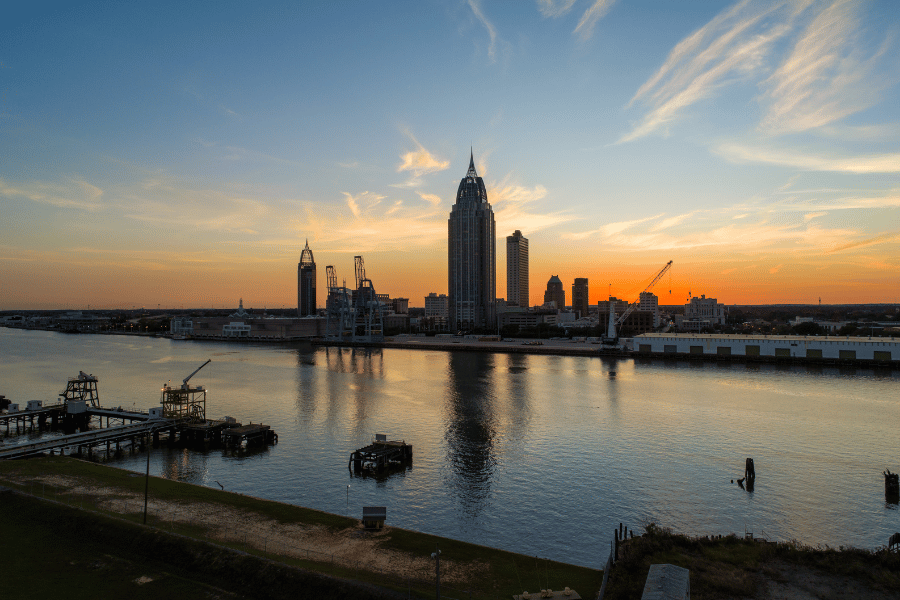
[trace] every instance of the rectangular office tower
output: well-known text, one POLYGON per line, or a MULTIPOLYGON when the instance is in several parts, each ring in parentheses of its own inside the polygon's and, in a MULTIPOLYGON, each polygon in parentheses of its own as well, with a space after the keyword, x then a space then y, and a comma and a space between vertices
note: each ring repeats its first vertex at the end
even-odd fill
POLYGON ((530 307, 529 294, 529 258, 528 239, 522 235, 521 231, 516 230, 513 235, 506 237, 507 265, 507 304, 514 304, 526 308, 530 307))
POLYGON ((580 313, 580 317, 584 318, 588 316, 588 308, 589 304, 588 293, 588 278, 575 278, 572 290, 572 310, 580 313))
POLYGON ((453 331, 492 328, 496 324, 495 223, 492 208, 488 202, 484 182, 475 171, 473 155, 470 155, 470 165, 467 173, 460 183, 455 204, 452 208, 448 221, 448 302, 450 327, 453 331))

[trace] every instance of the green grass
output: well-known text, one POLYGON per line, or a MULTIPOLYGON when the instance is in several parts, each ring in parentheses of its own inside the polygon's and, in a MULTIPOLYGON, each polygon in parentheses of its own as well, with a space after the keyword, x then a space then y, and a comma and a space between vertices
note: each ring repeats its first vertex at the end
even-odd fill
POLYGON ((813 548, 796 543, 767 543, 730 536, 710 539, 674 534, 651 524, 643 536, 629 540, 625 545, 624 554, 611 572, 605 600, 638 598, 641 594, 651 564, 673 564, 690 570, 691 597, 695 600, 752 597, 765 591, 766 579, 784 567, 794 565, 828 576, 840 575, 849 578, 862 587, 882 592, 900 590, 900 554, 887 552, 852 549, 813 548))
MULTIPOLYGON (((557 590, 568 586, 586 598, 595 596, 602 580, 602 571, 526 556, 478 545, 392 527, 388 534, 375 536, 377 547, 405 553, 413 557, 427 557, 440 545, 442 557, 464 567, 471 566, 471 578, 454 590, 445 581, 442 585, 444 595, 465 598, 470 590, 473 598, 508 598, 525 590, 534 591, 549 586, 557 590)), ((89 496, 85 499, 71 493, 67 486, 56 487, 34 483, 40 478, 59 476, 77 479, 80 484, 116 490, 103 498, 144 496, 144 479, 131 472, 67 457, 54 456, 22 461, 0 461, 0 484, 28 493, 102 513, 89 496)), ((253 514, 257 518, 284 524, 319 525, 335 532, 358 528, 358 520, 342 516, 164 479, 152 477, 150 483, 150 498, 185 505, 201 503, 217 505, 253 514)), ((312 560, 286 556, 277 547, 253 548, 238 541, 216 542, 235 549, 326 575, 348 579, 388 588, 422 597, 433 597, 433 569, 429 567, 409 581, 366 570, 365 561, 359 570, 332 564, 326 557, 312 555, 312 560)), ((206 540, 213 533, 208 526, 170 523, 151 515, 149 524, 197 540, 206 540)), ((125 515, 108 513, 125 528, 142 522, 142 506, 134 504, 125 515)), ((164 562, 158 565, 158 572, 177 573, 177 569, 164 562)), ((182 580, 176 575, 169 575, 162 579, 174 586, 182 580)), ((188 582, 192 585, 209 585, 203 582, 188 582)), ((124 583, 131 586, 132 577, 124 583)))

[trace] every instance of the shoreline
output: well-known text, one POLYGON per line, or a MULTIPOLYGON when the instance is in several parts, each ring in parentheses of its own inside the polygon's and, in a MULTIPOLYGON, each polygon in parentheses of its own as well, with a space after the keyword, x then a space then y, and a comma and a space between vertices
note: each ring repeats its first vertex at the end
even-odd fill
MULTIPOLYGON (((152 337, 175 341, 220 342, 235 344, 285 345, 305 345, 324 347, 442 351, 450 352, 457 351, 519 355, 570 356, 616 359, 679 361, 692 363, 703 362, 720 363, 767 364, 785 366, 792 365, 837 368, 859 368, 891 371, 900 369, 900 360, 881 361, 866 359, 816 358, 801 356, 783 356, 727 354, 700 354, 681 352, 643 352, 603 348, 597 342, 580 342, 567 339, 549 339, 511 338, 501 341, 484 341, 468 338, 440 338, 420 336, 396 336, 381 342, 357 342, 295 337, 290 338, 266 337, 241 338, 222 336, 197 336, 182 340, 172 340, 171 336, 164 334, 110 331, 106 332, 87 332, 78 335, 106 335, 152 337)), ((73 334, 52 329, 34 329, 12 328, 27 331, 46 331, 73 334)))

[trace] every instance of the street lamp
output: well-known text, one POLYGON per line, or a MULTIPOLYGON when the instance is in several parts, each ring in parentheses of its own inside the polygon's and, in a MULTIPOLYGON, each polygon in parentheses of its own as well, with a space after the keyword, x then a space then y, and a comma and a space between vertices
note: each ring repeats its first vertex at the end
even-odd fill
POLYGON ((439 544, 436 544, 436 552, 431 554, 431 558, 435 560, 436 568, 436 596, 437 600, 440 600, 440 555, 439 544))

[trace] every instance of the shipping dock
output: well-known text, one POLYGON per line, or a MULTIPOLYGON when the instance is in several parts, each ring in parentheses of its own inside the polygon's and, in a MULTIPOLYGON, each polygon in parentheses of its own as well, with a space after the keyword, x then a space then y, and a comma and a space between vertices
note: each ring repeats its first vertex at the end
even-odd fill
POLYGON ((202 449, 227 448, 235 450, 278 443, 278 436, 269 426, 259 423, 244 425, 231 416, 216 420, 206 418, 206 390, 202 385, 190 386, 189 381, 209 360, 175 386, 163 385, 160 406, 151 408, 146 412, 102 407, 97 388, 98 377, 82 372, 69 380, 66 389, 60 393, 58 402, 44 407, 40 400, 29 401, 24 408, 0 395, 0 430, 8 438, 26 434, 62 432, 58 437, 45 436, 32 443, 0 444, 0 459, 22 458, 43 453, 72 453, 92 458, 96 456, 121 456, 123 452, 143 451, 149 444, 156 448, 161 444, 202 449))

